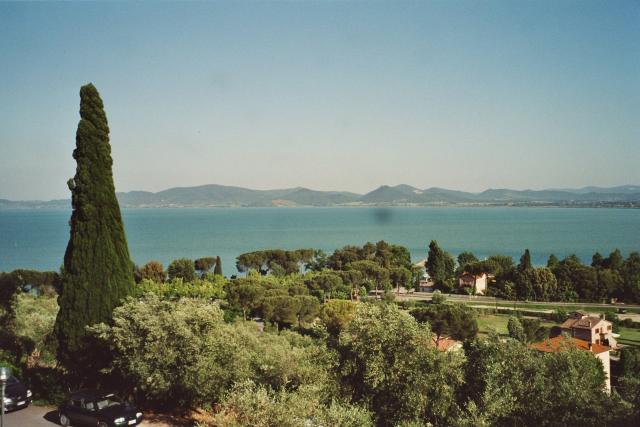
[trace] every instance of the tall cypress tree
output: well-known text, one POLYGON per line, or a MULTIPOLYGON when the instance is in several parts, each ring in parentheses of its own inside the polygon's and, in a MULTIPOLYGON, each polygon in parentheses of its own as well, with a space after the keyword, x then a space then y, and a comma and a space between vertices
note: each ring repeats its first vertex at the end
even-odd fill
POLYGON ((528 249, 525 249, 525 251, 521 257, 520 262, 518 266, 518 270, 522 272, 523 271, 527 270, 532 269, 531 258, 530 253, 528 249))
POLYGON ((217 256, 216 259, 214 270, 214 275, 223 275, 222 267, 221 262, 220 256, 217 256))
POLYGON ((114 308, 119 305, 120 301, 132 292, 134 284, 133 271, 118 202, 116 198, 112 172, 111 148, 109 142, 109 129, 101 98, 97 90, 91 83, 82 87, 80 91, 80 119, 76 135, 76 148, 73 153, 77 166, 75 177, 68 182, 72 195, 72 213, 70 223, 70 237, 64 257, 63 288, 59 301, 60 309, 56 320, 55 331, 58 341, 58 357, 60 362, 72 371, 76 368, 87 369, 86 364, 93 365, 85 326, 103 322, 109 322, 114 308))
POLYGON ((439 247, 438 243, 434 239, 429 243, 429 248, 426 266, 427 271, 434 282, 438 285, 442 285, 448 279, 452 278, 454 274, 455 262, 451 255, 439 247))

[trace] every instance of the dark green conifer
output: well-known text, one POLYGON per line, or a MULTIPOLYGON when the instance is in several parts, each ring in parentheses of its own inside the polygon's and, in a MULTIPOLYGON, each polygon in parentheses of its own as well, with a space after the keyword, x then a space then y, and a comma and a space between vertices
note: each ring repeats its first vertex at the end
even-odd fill
POLYGON ((220 275, 222 276, 223 274, 221 262, 221 260, 219 256, 217 256, 216 259, 214 270, 214 275, 220 275))
POLYGON ((529 270, 533 268, 532 266, 530 253, 528 249, 525 249, 525 251, 521 257, 520 262, 518 266, 518 270, 522 272, 522 271, 529 270))
POLYGON ((80 119, 76 135, 76 148, 73 153, 77 166, 75 177, 68 182, 72 195, 72 213, 70 223, 70 237, 64 257, 63 288, 59 301, 60 308, 54 329, 59 343, 58 352, 59 361, 71 371, 76 367, 83 369, 92 364, 90 347, 88 343, 86 326, 110 321, 113 309, 127 296, 132 293, 134 284, 133 271, 118 202, 116 198, 112 172, 111 148, 109 142, 109 129, 101 98, 97 90, 91 83, 82 87, 80 91, 80 119))
POLYGON ((437 285, 441 285, 453 277, 454 273, 455 262, 451 255, 439 247, 438 243, 433 239, 429 245, 428 258, 427 256, 426 268, 429 275, 437 285))

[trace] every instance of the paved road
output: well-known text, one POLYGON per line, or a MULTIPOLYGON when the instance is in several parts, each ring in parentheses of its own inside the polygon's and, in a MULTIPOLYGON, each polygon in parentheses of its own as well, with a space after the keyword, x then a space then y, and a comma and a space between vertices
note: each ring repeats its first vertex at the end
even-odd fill
POLYGON ((47 426, 51 427, 59 424, 56 422, 57 414, 54 407, 39 407, 31 405, 29 407, 4 414, 4 427, 30 427, 47 426))
MULTIPOLYGON (((459 301, 485 303, 511 304, 515 304, 523 306, 534 305, 551 305, 574 306, 581 306, 595 308, 633 308, 635 309, 640 308, 640 305, 629 304, 619 305, 592 303, 553 302, 533 301, 526 302, 522 301, 505 300, 492 297, 480 296, 470 296, 455 294, 445 294, 450 301, 459 301)), ((409 294, 404 294, 396 295, 396 298, 400 300, 431 300, 433 293, 425 292, 416 292, 409 294)))
MULTIPOLYGON (((4 427, 50 427, 59 426, 57 418, 57 411, 52 407, 41 407, 32 405, 23 409, 11 412, 5 414, 4 419, 4 427)), ((169 427, 171 424, 156 422, 143 421, 139 426, 144 427, 169 427)))

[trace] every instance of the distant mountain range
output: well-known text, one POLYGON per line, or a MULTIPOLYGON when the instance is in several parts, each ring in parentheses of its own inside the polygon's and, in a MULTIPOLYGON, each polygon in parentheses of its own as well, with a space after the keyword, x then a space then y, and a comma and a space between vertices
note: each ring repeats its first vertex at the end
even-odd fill
MULTIPOLYGON (((318 191, 300 187, 275 190, 255 190, 238 187, 211 184, 193 187, 177 187, 158 192, 134 191, 116 194, 122 207, 267 207, 280 206, 291 207, 314 206, 319 207, 342 206, 527 206, 616 207, 640 207, 640 186, 630 185, 606 188, 596 187, 586 187, 579 189, 522 190, 498 189, 489 189, 479 193, 464 192, 434 187, 421 189, 407 185, 388 186, 384 185, 366 194, 336 191, 318 191)), ((69 208, 70 200, 34 201, 11 201, 0 198, 0 208, 69 208)))

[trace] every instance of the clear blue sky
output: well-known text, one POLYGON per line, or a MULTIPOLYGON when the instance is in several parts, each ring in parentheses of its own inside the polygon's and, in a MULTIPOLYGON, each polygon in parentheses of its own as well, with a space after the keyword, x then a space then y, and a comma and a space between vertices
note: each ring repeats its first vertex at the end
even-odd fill
POLYGON ((551 1, 348 2, 122 3, 0 3, 0 199, 44 199, 69 197, 66 182, 76 171, 72 155, 78 118, 79 86, 92 81, 101 92, 109 118, 117 190, 159 190, 169 187, 213 183, 261 188, 300 186, 365 192, 383 184, 408 183, 422 188, 436 186, 475 191, 491 187, 540 188, 597 185, 640 184, 640 2, 636 1, 551 1))

